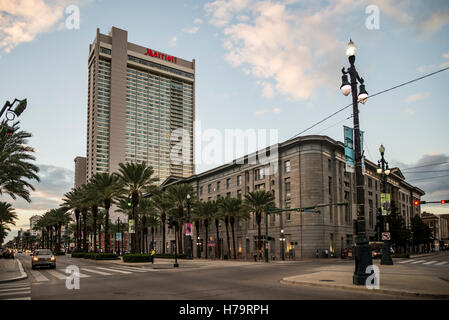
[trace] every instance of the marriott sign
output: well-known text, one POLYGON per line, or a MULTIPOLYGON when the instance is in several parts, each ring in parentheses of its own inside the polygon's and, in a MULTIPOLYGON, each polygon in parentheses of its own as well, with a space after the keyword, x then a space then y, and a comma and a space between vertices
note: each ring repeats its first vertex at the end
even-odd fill
POLYGON ((153 57, 154 57, 167 61, 175 63, 177 63, 177 58, 173 56, 167 55, 147 48, 146 50, 147 50, 145 54, 146 55, 153 57))

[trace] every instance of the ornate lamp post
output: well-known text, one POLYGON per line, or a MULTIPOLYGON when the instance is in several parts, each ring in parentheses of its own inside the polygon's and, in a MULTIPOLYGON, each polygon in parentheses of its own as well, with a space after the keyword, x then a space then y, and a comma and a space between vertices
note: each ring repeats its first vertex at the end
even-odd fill
POLYGON ((281 229, 280 241, 281 247, 281 258, 284 262, 285 258, 285 240, 284 231, 285 230, 281 229))
MULTIPOLYGON (((382 193, 386 194, 387 190, 387 177, 390 173, 390 170, 388 166, 388 162, 385 161, 384 156, 385 148, 382 144, 379 149, 381 156, 381 160, 378 161, 377 173, 382 176, 382 193)), ((381 265, 394 265, 391 257, 390 248, 390 240, 385 240, 383 245, 382 252, 383 252, 381 260, 381 265)), ((387 216, 386 215, 382 217, 383 219, 383 229, 385 232, 389 232, 389 226, 386 220, 387 216)))
MULTIPOLYGON (((118 251, 118 255, 120 255, 120 240, 123 242, 123 237, 122 234, 119 241, 118 239, 116 242, 116 248, 119 248, 115 250, 118 251)), ((121 233, 120 226, 120 219, 121 218, 117 217, 117 228, 118 233, 121 233)))
POLYGON ((342 93, 346 96, 352 91, 354 129, 354 139, 356 186, 357 222, 356 231, 355 264, 355 269, 353 277, 353 284, 358 285, 365 285, 367 279, 369 274, 365 273, 367 267, 372 264, 371 249, 366 234, 365 215, 364 204, 365 206, 364 191, 364 179, 362 171, 362 161, 361 142, 359 118, 358 102, 365 103, 368 97, 364 84, 364 80, 359 75, 354 64, 357 48, 351 39, 345 50, 346 55, 348 58, 350 65, 346 72, 342 67, 342 78, 343 82, 340 88, 342 93), (360 93, 357 92, 357 84, 360 83, 360 93), (350 84, 348 81, 347 73, 350 77, 350 84))
MULTIPOLYGON (((191 204, 190 200, 191 198, 190 194, 187 194, 187 218, 190 224, 191 220, 190 213, 191 204)), ((193 242, 191 234, 189 234, 189 244, 190 248, 189 249, 189 258, 192 259, 193 259, 193 242)))

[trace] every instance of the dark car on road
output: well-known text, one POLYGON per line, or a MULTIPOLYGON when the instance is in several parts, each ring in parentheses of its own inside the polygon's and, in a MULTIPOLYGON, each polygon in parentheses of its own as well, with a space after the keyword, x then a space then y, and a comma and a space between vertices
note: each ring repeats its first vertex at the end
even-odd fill
POLYGON ((14 253, 11 249, 7 249, 5 250, 4 250, 2 255, 4 259, 14 259, 14 253))
POLYGON ((31 262, 33 271, 36 267, 41 266, 48 266, 51 268, 55 269, 56 267, 56 259, 54 255, 50 249, 36 249, 33 253, 31 257, 31 262))

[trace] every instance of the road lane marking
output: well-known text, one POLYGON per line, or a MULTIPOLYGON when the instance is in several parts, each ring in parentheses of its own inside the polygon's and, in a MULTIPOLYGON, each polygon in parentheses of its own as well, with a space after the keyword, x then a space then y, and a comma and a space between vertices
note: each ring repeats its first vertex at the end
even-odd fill
POLYGON ((0 289, 13 288, 24 287, 28 287, 31 285, 27 284, 11 284, 7 285, 0 285, 0 289))
POLYGON ((438 266, 447 264, 449 262, 446 261, 442 261, 444 262, 440 262, 434 265, 438 265, 438 266))
MULTIPOLYGON (((63 273, 67 274, 66 275, 64 279, 71 275, 70 273, 66 273, 65 270, 67 269, 57 269, 63 273)), ((91 276, 84 274, 83 274, 80 271, 79 276, 81 278, 86 278, 91 276)))
POLYGON ((132 272, 120 270, 107 268, 101 267, 97 267, 95 268, 100 269, 108 271, 117 272, 125 274, 131 274, 132 272))
POLYGON ((83 271, 85 271, 94 273, 102 275, 113 275, 110 273, 108 273, 92 269, 86 268, 82 268, 83 271))
POLYGON ((45 281, 49 281, 49 279, 47 278, 38 271, 34 271, 30 270, 31 274, 32 274, 36 281, 41 282, 45 281))
POLYGON ((32 292, 30 291, 23 291, 19 292, 10 293, 12 292, 3 293, 0 293, 0 296, 14 295, 23 294, 29 294, 32 292))
POLYGON ((26 287, 16 288, 4 289, 0 289, 0 292, 6 292, 17 291, 29 289, 31 288, 28 286, 26 287))
POLYGON ((437 262, 438 261, 430 261, 422 264, 426 265, 429 265, 437 262))
POLYGON ((412 264, 416 264, 421 263, 427 261, 425 260, 419 260, 411 263, 412 264))

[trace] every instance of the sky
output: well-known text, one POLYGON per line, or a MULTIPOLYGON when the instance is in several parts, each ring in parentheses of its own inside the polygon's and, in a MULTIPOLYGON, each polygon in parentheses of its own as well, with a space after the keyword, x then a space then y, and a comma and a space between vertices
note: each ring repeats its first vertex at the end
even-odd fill
MULTIPOLYGON (((98 27, 105 35, 114 26, 128 31, 128 41, 185 59, 196 61, 196 119, 200 121, 202 130, 215 129, 222 133, 227 129, 276 129, 279 142, 286 140, 350 103, 351 99, 340 94, 341 68, 349 66, 344 51, 350 37, 357 46, 356 68, 364 79, 367 91, 372 94, 449 66, 449 1, 352 0, 330 1, 304 0, 255 1, 251 0, 180 1, 22 0, 0 0, 0 76, 1 101, 27 98, 28 106, 20 118, 22 128, 34 135, 28 143, 36 149, 36 162, 40 168, 41 183, 36 182, 30 205, 23 200, 13 201, 4 195, 1 201, 11 201, 20 217, 14 229, 29 228, 29 217, 58 206, 62 195, 73 186, 74 157, 86 155, 87 115, 87 61, 89 44, 93 41, 98 27), (79 11, 79 25, 76 18, 79 11)), ((443 177, 449 173, 449 151, 447 121, 449 117, 449 69, 425 79, 374 97, 360 107, 360 124, 365 133, 365 156, 375 162, 380 158, 378 149, 381 143, 386 147, 385 157, 391 167, 409 168, 422 167, 403 171, 408 181, 426 191, 423 201, 449 199, 449 179, 443 177)), ((303 134, 321 134, 343 141, 343 125, 352 126, 351 107, 303 134)), ((426 205, 423 210, 435 213, 449 213, 448 205, 426 205)), ((200 163, 196 165, 197 173, 219 165, 200 163)))

